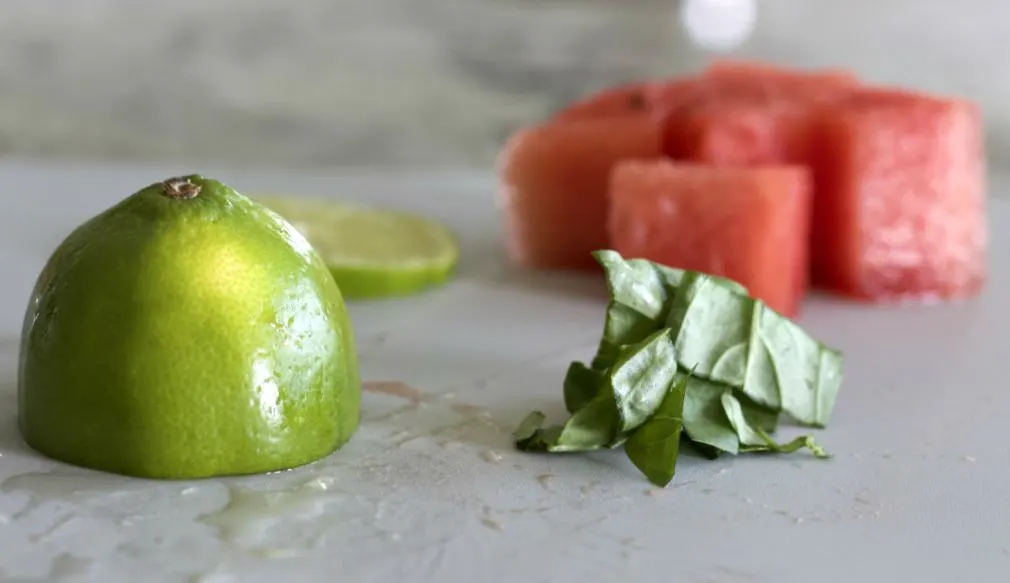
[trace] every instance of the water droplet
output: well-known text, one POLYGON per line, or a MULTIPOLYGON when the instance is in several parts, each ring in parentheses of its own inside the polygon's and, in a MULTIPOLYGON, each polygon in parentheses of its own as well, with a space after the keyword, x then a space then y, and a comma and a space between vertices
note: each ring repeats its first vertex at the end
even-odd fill
POLYGON ((551 474, 544 474, 537 476, 537 480, 544 489, 550 491, 553 489, 553 480, 554 476, 551 474))
POLYGON ((491 530, 499 532, 503 532, 503 526, 498 522, 488 517, 481 517, 480 522, 481 520, 482 525, 491 530))
POLYGON ((501 454, 495 451, 491 450, 484 450, 480 455, 483 460, 487 462, 496 464, 501 462, 503 458, 501 454))
POLYGON ((962 458, 967 462, 975 462, 976 460, 977 459, 973 456, 969 455, 966 455, 962 458))
POLYGON ((310 490, 323 491, 329 491, 333 486, 336 480, 332 477, 326 476, 319 476, 304 483, 302 487, 310 490))

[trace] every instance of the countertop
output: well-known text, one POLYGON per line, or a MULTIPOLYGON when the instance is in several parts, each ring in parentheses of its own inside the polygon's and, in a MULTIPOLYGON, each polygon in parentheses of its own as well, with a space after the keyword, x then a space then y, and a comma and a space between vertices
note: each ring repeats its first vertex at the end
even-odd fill
POLYGON ((44 459, 27 449, 16 434, 14 381, 19 328, 28 293, 46 257, 72 227, 136 189, 184 169, 58 166, 13 162, 0 164, 0 553, 0 582, 263 582, 287 579, 306 582, 571 582, 798 583, 998 581, 1010 571, 1010 466, 1005 336, 1010 319, 1010 203, 992 202, 992 273, 987 291, 976 301, 937 307, 871 308, 818 297, 810 300, 801 322, 813 333, 847 352, 847 375, 830 427, 816 436, 835 456, 826 462, 806 455, 730 457, 713 462, 685 456, 669 489, 653 489, 617 451, 583 456, 534 456, 514 451, 509 432, 528 411, 537 408, 562 419, 561 382, 568 361, 592 355, 606 303, 601 283, 576 276, 527 276, 508 269, 502 259, 491 175, 450 172, 320 175, 223 172, 212 173, 245 191, 332 196, 392 205, 427 213, 456 227, 464 246, 460 274, 451 284, 407 300, 351 303, 366 390, 362 428, 347 447, 318 464, 267 476, 186 482, 143 481, 81 470, 44 459))

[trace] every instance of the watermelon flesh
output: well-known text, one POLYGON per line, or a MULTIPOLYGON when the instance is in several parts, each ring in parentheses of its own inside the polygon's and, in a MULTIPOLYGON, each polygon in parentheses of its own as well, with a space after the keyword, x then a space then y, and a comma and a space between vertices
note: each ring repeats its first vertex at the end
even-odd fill
POLYGON ((814 113, 823 105, 843 98, 854 90, 858 81, 854 76, 840 72, 795 72, 766 65, 758 65, 743 61, 715 61, 707 70, 704 79, 708 90, 667 111, 662 132, 664 154, 674 158, 720 165, 805 164, 810 156, 810 130, 814 113))
POLYGON ((646 115, 629 116, 606 117, 551 123, 518 131, 508 142, 499 157, 500 202, 504 210, 508 255, 513 262, 530 268, 595 269, 599 267, 590 255, 593 251, 609 247, 606 231, 608 177, 612 166, 620 160, 659 157, 659 129, 654 117, 646 115))
POLYGON ((816 191, 811 248, 813 282, 820 287, 855 298, 877 301, 960 299, 978 293, 986 277, 985 169, 980 115, 976 105, 964 101, 923 96, 906 91, 863 90, 819 113, 815 128, 816 151, 813 163, 816 191))
POLYGON ((717 98, 699 106, 670 112, 662 123, 662 141, 664 153, 672 158, 721 165, 793 164, 805 162, 808 150, 807 130, 809 115, 804 107, 785 102, 739 98, 717 98))
POLYGON ((674 267, 704 272, 733 279, 748 288, 750 293, 784 316, 796 317, 807 285, 808 240, 811 208, 811 181, 807 169, 796 166, 724 167, 665 160, 620 162, 611 173, 609 229, 611 247, 626 257, 644 258, 674 267))

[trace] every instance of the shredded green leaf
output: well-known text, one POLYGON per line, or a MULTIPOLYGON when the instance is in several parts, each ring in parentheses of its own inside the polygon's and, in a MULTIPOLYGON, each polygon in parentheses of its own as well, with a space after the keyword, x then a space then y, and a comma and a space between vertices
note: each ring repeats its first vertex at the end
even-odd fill
POLYGON ((671 383, 660 405, 655 412, 631 437, 624 445, 626 454, 635 466, 653 483, 664 487, 674 478, 679 452, 681 435, 684 426, 682 416, 688 377, 683 376, 678 380, 671 383))
POLYGON ((627 456, 651 482, 664 487, 674 477, 682 437, 709 459, 724 453, 790 453, 806 448, 819 458, 828 455, 810 436, 801 436, 781 444, 772 437, 782 413, 808 426, 826 426, 843 378, 843 355, 819 343, 794 323, 747 294, 747 290, 732 280, 696 272, 680 270, 639 259, 626 260, 613 250, 593 253, 605 270, 611 296, 599 347, 590 365, 573 361, 564 380, 564 402, 571 416, 563 425, 544 428, 545 416, 537 411, 529 415, 516 430, 516 445, 521 451, 576 452, 623 446, 627 456))

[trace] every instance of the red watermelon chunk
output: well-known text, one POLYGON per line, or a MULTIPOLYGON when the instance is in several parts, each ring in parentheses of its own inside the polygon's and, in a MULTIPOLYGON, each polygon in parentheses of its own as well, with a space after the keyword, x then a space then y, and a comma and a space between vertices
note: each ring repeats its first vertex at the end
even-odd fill
POLYGON ((817 153, 813 164, 817 191, 812 238, 812 277, 817 285, 852 297, 880 301, 953 299, 977 294, 986 279, 985 169, 980 114, 976 105, 960 100, 929 97, 908 92, 878 89, 861 91, 836 105, 826 108, 818 117, 816 128, 817 153))
POLYGON ((716 61, 708 68, 705 78, 709 89, 707 93, 667 112, 662 135, 664 153, 672 158, 722 165, 805 164, 810 156, 810 130, 814 113, 823 105, 843 98, 853 90, 857 82, 855 76, 834 72, 799 72, 741 61, 716 61))
POLYGON ((806 164, 810 158, 810 132, 814 113, 825 104, 842 99, 852 91, 856 82, 855 77, 835 72, 797 72, 744 62, 718 61, 709 67, 705 77, 709 92, 668 111, 663 126, 663 152, 673 159, 729 166, 773 164, 806 164))
POLYGON ((672 158, 721 165, 789 164, 805 162, 808 152, 809 108, 802 104, 762 99, 732 98, 717 98, 690 108, 670 112, 663 123, 663 152, 672 158))
POLYGON ((752 294, 786 317, 794 317, 798 312, 807 281, 807 260, 811 197, 808 169, 797 166, 726 167, 661 160, 621 162, 611 173, 609 228, 611 247, 625 256, 643 258, 676 267, 728 277, 747 287, 752 294))
POLYGON ((650 115, 586 118, 579 121, 551 123, 519 131, 509 140, 499 158, 500 197, 505 213, 508 254, 514 262, 533 268, 598 268, 590 253, 608 247, 606 227, 608 177, 612 166, 619 160, 658 157, 659 153, 658 125, 650 115))

